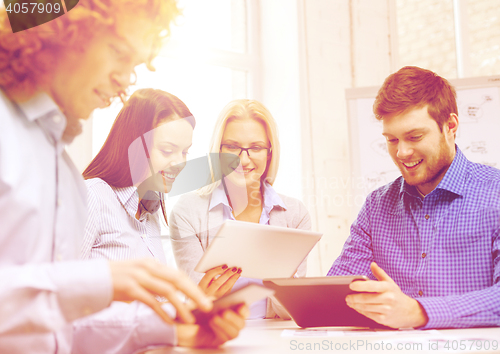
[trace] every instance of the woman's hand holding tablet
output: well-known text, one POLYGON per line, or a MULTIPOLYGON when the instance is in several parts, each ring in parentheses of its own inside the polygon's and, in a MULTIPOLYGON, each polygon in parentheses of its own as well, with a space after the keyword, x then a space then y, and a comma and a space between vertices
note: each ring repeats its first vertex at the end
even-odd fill
POLYGON ((232 288, 241 275, 242 269, 235 267, 229 267, 226 265, 221 265, 208 270, 198 284, 202 291, 209 296, 214 296, 215 298, 219 298, 227 293, 231 291, 232 288))

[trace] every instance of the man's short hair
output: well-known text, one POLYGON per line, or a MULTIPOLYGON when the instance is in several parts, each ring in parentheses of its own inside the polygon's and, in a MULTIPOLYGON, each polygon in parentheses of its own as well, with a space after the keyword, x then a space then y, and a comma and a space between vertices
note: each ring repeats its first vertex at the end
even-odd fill
POLYGON ((0 7, 0 89, 6 93, 12 100, 24 100, 30 98, 51 75, 55 68, 56 58, 66 50, 71 49, 82 51, 95 36, 107 29, 113 30, 118 17, 125 15, 135 15, 149 19, 152 26, 152 33, 155 37, 153 52, 147 64, 151 70, 151 61, 159 52, 163 39, 168 36, 171 22, 179 13, 175 0, 81 0, 74 8, 63 16, 42 25, 19 32, 13 34, 5 8, 0 7))
POLYGON ((442 78, 432 71, 412 66, 406 66, 387 77, 384 83, 378 92, 373 108, 376 118, 382 120, 389 115, 405 113, 410 110, 428 106, 428 113, 437 123, 441 132, 444 123, 447 121, 451 113, 458 114, 456 99, 456 92, 446 79, 442 78))

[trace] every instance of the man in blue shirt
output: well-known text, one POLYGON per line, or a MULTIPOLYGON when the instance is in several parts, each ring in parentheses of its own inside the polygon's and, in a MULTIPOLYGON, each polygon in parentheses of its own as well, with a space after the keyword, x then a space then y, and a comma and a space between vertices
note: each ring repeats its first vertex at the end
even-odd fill
POLYGON ((327 275, 345 275, 364 274, 374 280, 351 283, 351 289, 360 293, 347 296, 346 301, 350 307, 379 323, 395 328, 411 327, 429 328, 489 326, 500 326, 500 170, 468 161, 455 144, 455 138, 458 127, 458 114, 455 90, 447 81, 430 71, 415 67, 405 67, 388 77, 379 91, 374 106, 375 115, 383 124, 383 134, 386 138, 388 151, 403 176, 370 194, 351 228, 351 233, 340 255, 331 268, 327 275))

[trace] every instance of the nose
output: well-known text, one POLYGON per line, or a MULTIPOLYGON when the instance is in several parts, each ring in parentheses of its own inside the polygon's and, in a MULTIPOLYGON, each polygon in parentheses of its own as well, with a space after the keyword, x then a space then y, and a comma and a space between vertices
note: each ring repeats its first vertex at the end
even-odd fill
POLYGON ((404 160, 410 157, 413 153, 413 149, 409 144, 405 142, 400 140, 398 144, 398 146, 397 157, 402 160, 404 160))
POLYGON ((113 84, 117 87, 118 91, 124 91, 130 86, 131 82, 131 78, 133 70, 123 70, 121 71, 117 71, 113 73, 112 73, 111 77, 113 84))
POLYGON ((250 152, 241 150, 239 157, 241 165, 247 165, 251 162, 250 161, 249 153, 250 152))

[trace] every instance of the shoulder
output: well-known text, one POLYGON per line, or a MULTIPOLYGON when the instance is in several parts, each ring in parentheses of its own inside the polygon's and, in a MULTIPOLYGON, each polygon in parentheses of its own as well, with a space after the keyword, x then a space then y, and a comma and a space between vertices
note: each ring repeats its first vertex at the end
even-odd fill
POLYGON ((297 198, 292 197, 284 195, 280 193, 278 193, 278 195, 281 199, 286 207, 287 211, 287 212, 296 213, 307 213, 307 210, 303 202, 297 198))
POLYGON ((400 195, 404 181, 403 177, 401 176, 395 180, 383 186, 378 188, 370 193, 368 195, 366 199, 365 204, 370 205, 377 207, 383 207, 385 211, 390 207, 401 201, 400 195))
POLYGON ((114 200, 116 197, 114 192, 111 186, 103 180, 99 178, 94 178, 85 180, 85 184, 87 188, 88 199, 89 201, 89 206, 94 202, 102 200, 106 200, 111 198, 114 200))
POLYGON ((490 185, 494 188, 498 188, 500 184, 500 170, 496 168, 486 165, 472 162, 468 160, 467 165, 467 172, 469 176, 469 183, 476 183, 481 184, 490 185))

